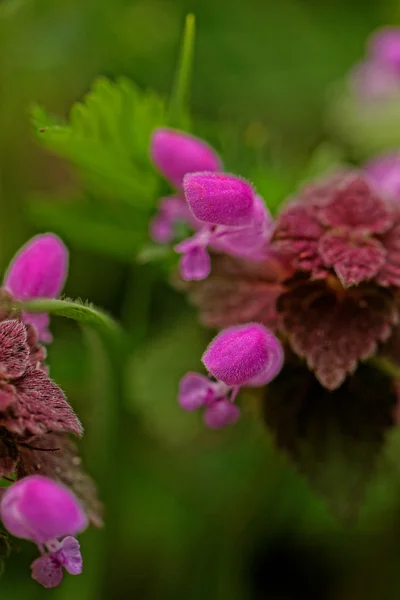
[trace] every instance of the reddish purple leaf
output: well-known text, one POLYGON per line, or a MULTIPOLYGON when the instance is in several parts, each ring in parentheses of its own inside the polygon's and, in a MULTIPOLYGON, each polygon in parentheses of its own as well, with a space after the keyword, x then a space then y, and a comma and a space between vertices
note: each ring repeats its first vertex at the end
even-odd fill
POLYGON ((321 239, 319 245, 319 252, 326 266, 334 269, 342 284, 346 287, 352 286, 371 279, 376 275, 385 262, 385 251, 381 243, 376 239, 357 234, 348 230, 327 232, 321 239))
POLYGON ((70 406, 66 400, 63 392, 47 375, 43 370, 29 367, 21 378, 14 381, 15 395, 13 404, 5 411, 0 413, 0 426, 4 427, 9 431, 22 436, 43 434, 54 431, 67 431, 81 436, 83 430, 81 424, 70 406))
POLYGON ((387 230, 391 224, 391 216, 384 202, 369 185, 367 181, 359 173, 355 172, 348 175, 341 180, 334 191, 333 197, 329 203, 319 209, 319 216, 320 222, 329 227, 340 227, 344 226, 353 229, 360 229, 367 232, 374 233, 381 233, 387 230))
POLYGON ((385 249, 387 254, 385 263, 382 267, 376 278, 377 283, 385 287, 390 286, 400 287, 400 214, 398 214, 396 219, 398 219, 394 226, 380 238, 381 242, 385 249))
POLYGON ((0 376, 8 378, 15 378, 21 376, 24 372, 28 364, 29 352, 29 347, 27 341, 27 334, 25 326, 19 320, 7 320, 0 322, 0 376))
POLYGON ((306 359, 308 365, 322 385, 331 390, 338 388, 349 374, 353 373, 359 360, 363 360, 374 354, 377 348, 377 343, 388 339, 393 326, 398 320, 398 311, 393 296, 385 290, 380 290, 370 286, 364 286, 337 296, 320 283, 305 283, 284 294, 280 299, 279 306, 282 313, 284 329, 288 335, 291 346, 297 355, 306 359))

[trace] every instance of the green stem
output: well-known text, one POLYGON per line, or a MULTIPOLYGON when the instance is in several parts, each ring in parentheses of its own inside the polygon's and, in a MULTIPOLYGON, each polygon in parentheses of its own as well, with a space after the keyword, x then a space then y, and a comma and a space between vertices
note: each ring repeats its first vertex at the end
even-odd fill
POLYGON ((181 50, 172 94, 171 95, 169 109, 169 123, 173 126, 178 126, 182 124, 184 114, 187 109, 190 80, 192 70, 195 36, 195 16, 190 13, 186 17, 181 50))
POLYGON ((384 373, 392 377, 400 379, 400 367, 394 363, 389 359, 384 357, 372 357, 368 362, 374 367, 384 373))

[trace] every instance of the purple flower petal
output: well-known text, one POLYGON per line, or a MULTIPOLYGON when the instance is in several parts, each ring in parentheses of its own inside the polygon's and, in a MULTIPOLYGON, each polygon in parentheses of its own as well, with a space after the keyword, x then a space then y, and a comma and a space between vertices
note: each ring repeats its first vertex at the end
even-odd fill
POLYGON ((150 148, 151 158, 158 169, 163 175, 176 189, 181 189, 184 176, 188 173, 200 171, 217 171, 221 170, 222 166, 220 159, 213 149, 203 141, 195 137, 181 131, 165 128, 160 128, 155 130, 152 136, 150 148))
POLYGON ((373 34, 370 39, 369 44, 369 54, 371 55, 372 59, 378 61, 382 67, 388 66, 391 67, 400 75, 400 28, 394 27, 384 27, 373 34))
POLYGON ((184 253, 180 260, 180 272, 183 280, 187 281, 200 280, 207 278, 211 271, 211 261, 207 249, 201 246, 196 246, 189 250, 188 252, 184 253))
POLYGON ((219 333, 212 341, 203 355, 202 360, 207 370, 217 379, 231 386, 242 385, 263 372, 267 368, 276 352, 276 345, 280 343, 266 327, 256 323, 234 326, 219 333))
POLYGON ((32 574, 32 578, 46 588, 53 588, 58 586, 61 582, 63 578, 63 573, 61 564, 49 553, 38 558, 31 564, 32 574))
POLYGON ((187 174, 184 178, 184 190, 186 199, 196 218, 207 223, 231 226, 241 226, 250 224, 254 217, 254 191, 248 182, 235 176, 221 173, 200 172, 187 174))
POLYGON ((22 479, 9 487, 0 502, 0 515, 4 525, 11 534, 17 537, 28 539, 40 544, 68 535, 74 535, 86 528, 88 524, 87 518, 76 497, 69 489, 51 479, 38 475, 33 475, 22 479))
POLYGON ((81 574, 83 565, 82 555, 81 555, 79 542, 73 536, 67 536, 61 541, 60 547, 54 555, 55 558, 63 565, 67 572, 73 575, 81 574))
POLYGON ((399 201, 400 199, 400 153, 390 153, 377 156, 364 165, 364 170, 374 182, 377 190, 389 198, 399 201))
POLYGON ((219 429, 235 423, 240 417, 240 410, 236 405, 231 403, 228 399, 223 398, 215 401, 206 407, 204 413, 204 424, 211 429, 219 429))
POLYGON ((193 411, 208 403, 215 398, 215 385, 206 376, 193 372, 188 372, 181 380, 179 386, 179 393, 178 400, 181 407, 188 411, 193 411))
MULTIPOLYGON (((34 298, 55 298, 60 294, 65 281, 68 269, 68 251, 62 241, 53 234, 49 233, 36 236, 21 248, 11 262, 4 280, 4 287, 16 300, 26 300, 34 298)), ((23 317, 35 327, 39 327, 38 332, 41 341, 49 341, 51 335, 47 329, 48 322, 46 318, 38 319, 37 314, 33 319, 29 313, 25 313, 23 317)))

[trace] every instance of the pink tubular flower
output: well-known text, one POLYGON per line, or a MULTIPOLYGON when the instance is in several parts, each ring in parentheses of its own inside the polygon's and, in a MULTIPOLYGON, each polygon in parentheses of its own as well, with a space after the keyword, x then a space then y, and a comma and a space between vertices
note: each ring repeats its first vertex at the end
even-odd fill
POLYGON ((391 152, 373 158, 365 164, 363 168, 374 183, 378 191, 390 199, 390 198, 396 201, 400 201, 400 152, 391 152))
POLYGON ((188 173, 199 171, 217 171, 221 170, 222 166, 220 159, 213 149, 205 142, 193 136, 181 131, 167 128, 160 128, 155 130, 152 136, 150 147, 150 154, 153 162, 162 175, 178 190, 182 189, 183 180, 184 176, 188 173))
POLYGON ((38 545, 42 555, 32 563, 32 576, 45 587, 55 587, 62 581, 62 566, 71 574, 79 574, 82 570, 82 559, 79 548, 79 543, 72 537, 84 530, 88 524, 87 518, 75 495, 67 488, 60 484, 43 476, 34 475, 25 478, 13 484, 3 495, 0 502, 0 517, 7 530, 14 536, 32 541, 38 545))
POLYGON ((241 178, 228 174, 203 172, 187 174, 184 179, 185 194, 189 207, 198 221, 203 224, 192 238, 185 240, 176 246, 175 250, 183 255, 180 264, 182 278, 187 281, 204 279, 210 274, 211 264, 207 247, 230 254, 252 258, 256 260, 266 258, 270 252, 269 245, 273 227, 273 221, 261 198, 255 194, 250 184, 241 178))
POLYGON ((203 375, 196 373, 187 373, 180 382, 179 403, 184 410, 192 411, 204 406, 204 420, 206 425, 211 428, 217 429, 236 422, 240 415, 239 409, 233 403, 241 386, 248 386, 255 387, 262 386, 271 381, 281 370, 284 357, 282 347, 277 338, 265 326, 255 323, 230 327, 218 334, 210 344, 204 354, 202 360, 207 370, 218 381, 213 381, 203 375))
POLYGON ((181 222, 196 230, 200 224, 188 207, 183 196, 183 180, 186 173, 201 171, 219 171, 222 167, 221 161, 213 149, 203 141, 195 137, 181 131, 165 128, 158 128, 153 133, 150 146, 151 158, 156 167, 169 183, 177 190, 178 194, 161 200, 157 215, 153 218, 150 224, 150 235, 155 242, 163 244, 171 242, 175 236, 175 225, 181 222))
MULTIPOLYGON (((21 248, 11 262, 4 279, 3 287, 17 300, 27 300, 37 298, 55 298, 60 294, 66 278, 68 269, 68 251, 62 241, 52 233, 37 235, 21 248)), ((52 337, 48 328, 49 322, 49 316, 45 313, 23 313, 24 322, 30 323, 37 331, 40 341, 51 342, 52 337)))

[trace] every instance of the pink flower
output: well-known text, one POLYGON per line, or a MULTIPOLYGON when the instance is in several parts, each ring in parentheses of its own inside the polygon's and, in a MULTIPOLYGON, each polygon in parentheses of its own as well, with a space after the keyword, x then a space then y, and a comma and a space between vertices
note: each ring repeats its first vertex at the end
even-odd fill
POLYGON ((210 344, 204 354, 202 360, 207 370, 218 381, 213 381, 203 375, 196 373, 187 373, 180 382, 179 403, 185 410, 191 411, 204 407, 204 422, 210 428, 216 429, 224 427, 237 421, 240 415, 240 409, 233 403, 241 386, 259 387, 264 385, 276 377, 283 365, 283 351, 280 343, 274 335, 265 327, 256 323, 250 323, 229 328, 218 334, 210 344))
POLYGON ((195 235, 177 245, 174 249, 183 255, 180 264, 181 277, 186 281, 205 279, 210 274, 211 263, 207 248, 209 247, 216 250, 257 260, 267 257, 270 253, 269 243, 274 223, 262 199, 256 195, 249 183, 241 178, 229 174, 205 173, 192 173, 185 176, 184 181, 185 195, 189 206, 199 223, 203 223, 195 235))
POLYGON ((79 574, 82 570, 82 559, 79 548, 79 543, 72 537, 84 530, 88 524, 87 518, 75 495, 66 487, 50 479, 38 475, 34 475, 25 478, 13 484, 3 495, 0 502, 0 517, 7 530, 14 536, 32 541, 38 545, 42 555, 32 563, 32 576, 45 587, 55 587, 62 581, 62 566, 71 574, 79 574))
POLYGON ((400 152, 390 152, 373 158, 365 164, 363 168, 375 185, 377 190, 383 195, 398 202, 400 199, 400 152))
MULTIPOLYGON (((64 285, 68 269, 68 251, 62 241, 52 233, 37 235, 21 248, 11 262, 4 279, 3 287, 17 300, 27 300, 37 298, 56 298, 60 293, 64 285)), ((36 330, 41 341, 51 343, 52 337, 48 328, 49 322, 49 315, 45 313, 24 313, 23 317, 25 322, 30 323, 36 330)))
POLYGON ((190 210, 183 196, 183 180, 186 173, 201 171, 218 171, 222 169, 222 165, 218 156, 212 148, 202 140, 181 131, 165 128, 158 128, 153 133, 150 146, 150 154, 153 162, 159 171, 170 183, 176 189, 179 194, 166 198, 162 198, 157 215, 153 218, 150 224, 150 234, 153 240, 160 244, 168 243, 175 238, 175 227, 177 223, 185 223, 195 230, 199 227, 199 223, 190 210))

